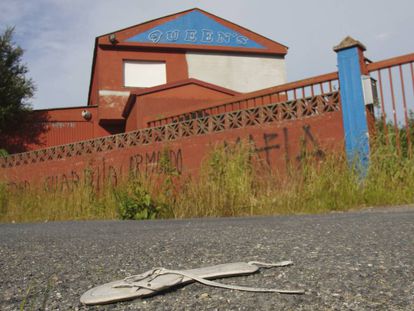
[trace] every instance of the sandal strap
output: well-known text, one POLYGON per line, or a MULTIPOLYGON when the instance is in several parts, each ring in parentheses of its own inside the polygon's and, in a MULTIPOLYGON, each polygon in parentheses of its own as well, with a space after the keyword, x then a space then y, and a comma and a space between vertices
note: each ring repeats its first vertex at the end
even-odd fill
POLYGON ((306 292, 303 290, 287 290, 279 289, 252 287, 225 284, 209 280, 199 277, 190 273, 174 270, 170 270, 166 269, 162 271, 162 274, 174 274, 189 278, 202 284, 209 286, 234 290, 242 291, 255 292, 268 292, 288 294, 303 294, 306 292))
MULTIPOLYGON (((185 271, 165 269, 166 268, 156 268, 141 274, 128 277, 124 279, 125 283, 112 286, 115 288, 132 288, 136 287, 137 289, 142 288, 155 291, 151 286, 151 281, 161 275, 172 274, 180 276, 182 278, 176 281, 178 285, 185 277, 205 285, 215 287, 241 291, 256 292, 270 292, 286 294, 304 294, 305 290, 290 290, 266 288, 261 288, 224 284, 206 279, 185 271)), ((284 261, 276 263, 267 263, 255 261, 251 261, 247 264, 263 268, 282 267, 292 265, 293 261, 284 261)))

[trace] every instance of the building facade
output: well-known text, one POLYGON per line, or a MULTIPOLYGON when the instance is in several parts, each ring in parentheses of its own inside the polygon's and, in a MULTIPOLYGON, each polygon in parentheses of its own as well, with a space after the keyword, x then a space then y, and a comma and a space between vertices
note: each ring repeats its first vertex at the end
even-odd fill
POLYGON ((27 145, 27 150, 31 150, 130 131, 146 127, 150 121, 176 114, 208 107, 219 101, 236 95, 286 83, 285 57, 287 53, 287 47, 224 19, 202 10, 196 8, 156 19, 97 37, 95 43, 87 105, 81 107, 50 109, 34 112, 43 115, 44 131, 37 143, 27 145))

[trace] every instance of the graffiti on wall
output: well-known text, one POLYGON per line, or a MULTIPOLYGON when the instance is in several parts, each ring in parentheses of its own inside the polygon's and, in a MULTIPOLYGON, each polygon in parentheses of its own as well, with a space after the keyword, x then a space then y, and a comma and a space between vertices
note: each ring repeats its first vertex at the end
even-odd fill
POLYGON ((325 153, 320 147, 317 141, 314 137, 311 131, 310 125, 306 125, 302 127, 304 134, 302 141, 302 144, 300 154, 297 155, 296 158, 297 161, 300 162, 308 155, 315 157, 317 159, 322 159, 325 157, 325 153))
POLYGON ((129 158, 129 172, 135 175, 139 173, 161 173, 166 168, 162 165, 167 165, 181 175, 183 167, 182 153, 181 149, 175 150, 168 150, 148 152, 144 154, 138 154, 134 155, 129 158))
POLYGON ((72 191, 80 184, 90 186, 98 190, 106 184, 117 186, 121 173, 120 167, 105 164, 105 159, 103 159, 101 164, 99 165, 94 164, 80 171, 78 170, 71 170, 70 172, 46 176, 43 182, 43 187, 45 191, 72 191))
MULTIPOLYGON (((282 135, 277 132, 263 133, 262 139, 254 139, 253 135, 249 134, 248 139, 249 144, 253 146, 254 150, 259 156, 263 156, 265 161, 268 166, 273 166, 271 165, 283 155, 287 167, 294 164, 290 150, 289 131, 285 126, 282 130, 282 135)), ((299 153, 293 156, 296 164, 300 164, 306 156, 312 156, 318 159, 323 159, 325 155, 324 151, 322 150, 313 134, 309 125, 303 125, 302 130, 303 134, 300 138, 300 149, 299 153)), ((239 136, 235 142, 239 144, 242 140, 239 136)), ((225 144, 229 144, 226 141, 225 144)))
POLYGON ((11 181, 6 184, 9 189, 14 190, 26 190, 30 189, 30 182, 26 180, 22 180, 24 181, 16 181, 18 182, 11 181))
MULTIPOLYGON (((90 162, 87 167, 81 170, 72 170, 68 172, 47 176, 44 180, 43 185, 44 191, 71 191, 80 184, 89 186, 98 190, 107 185, 114 186, 118 185, 123 176, 130 174, 134 176, 141 173, 145 174, 158 173, 162 172, 166 166, 180 174, 182 173, 183 167, 182 152, 180 148, 177 150, 166 150, 132 154, 129 158, 129 166, 117 165, 108 164, 104 157, 100 162, 90 162)), ((30 182, 23 183, 10 183, 15 188, 30 187, 30 182)))
MULTIPOLYGON (((90 160, 83 168, 77 169, 72 169, 66 172, 49 175, 43 179, 43 187, 45 191, 72 191, 79 185, 88 185, 98 190, 107 185, 116 186, 124 177, 131 176, 136 176, 139 174, 156 174, 172 170, 180 175, 183 171, 185 159, 181 148, 175 149, 168 149, 158 150, 136 153, 128 156, 125 160, 121 161, 111 158, 102 158, 99 160, 90 160)), ((266 164, 271 167, 281 167, 284 161, 287 168, 291 166, 300 165, 304 158, 311 156, 321 160, 325 155, 313 133, 309 125, 305 125, 301 127, 299 138, 296 128, 294 135, 291 134, 289 129, 285 127, 279 130, 268 132, 263 132, 259 135, 248 134, 247 139, 250 144, 259 157, 266 164)), ((16 182, 10 182, 9 187, 15 189, 25 189, 30 188, 30 182, 26 180, 16 182)), ((242 140, 241 137, 237 137, 234 142, 239 144, 242 140)), ((194 152, 200 152, 197 147, 194 152)), ((186 155, 191 157, 191 151, 186 155)), ((225 140, 224 144, 229 144, 225 140)))

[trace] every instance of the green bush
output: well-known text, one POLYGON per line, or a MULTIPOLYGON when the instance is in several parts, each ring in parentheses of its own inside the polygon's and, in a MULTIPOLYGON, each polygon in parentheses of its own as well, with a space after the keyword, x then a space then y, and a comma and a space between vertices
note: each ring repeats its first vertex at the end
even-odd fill
POLYGON ((154 219, 158 216, 160 209, 155 203, 147 189, 145 189, 140 181, 136 180, 132 180, 127 184, 125 189, 115 189, 115 195, 118 206, 118 212, 121 219, 135 220, 154 219))

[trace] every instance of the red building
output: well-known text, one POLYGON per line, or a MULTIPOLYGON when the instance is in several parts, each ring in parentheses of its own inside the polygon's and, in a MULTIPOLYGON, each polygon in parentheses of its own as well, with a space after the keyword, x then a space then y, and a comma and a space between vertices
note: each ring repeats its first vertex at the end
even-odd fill
POLYGON ((35 112, 43 116, 44 132, 41 136, 38 143, 29 145, 27 149, 36 149, 104 136, 147 127, 150 122, 167 117, 208 107, 220 101, 241 93, 245 93, 281 84, 286 82, 285 58, 287 47, 224 19, 199 9, 193 9, 163 17, 97 37, 95 43, 87 106, 41 110, 35 112))

